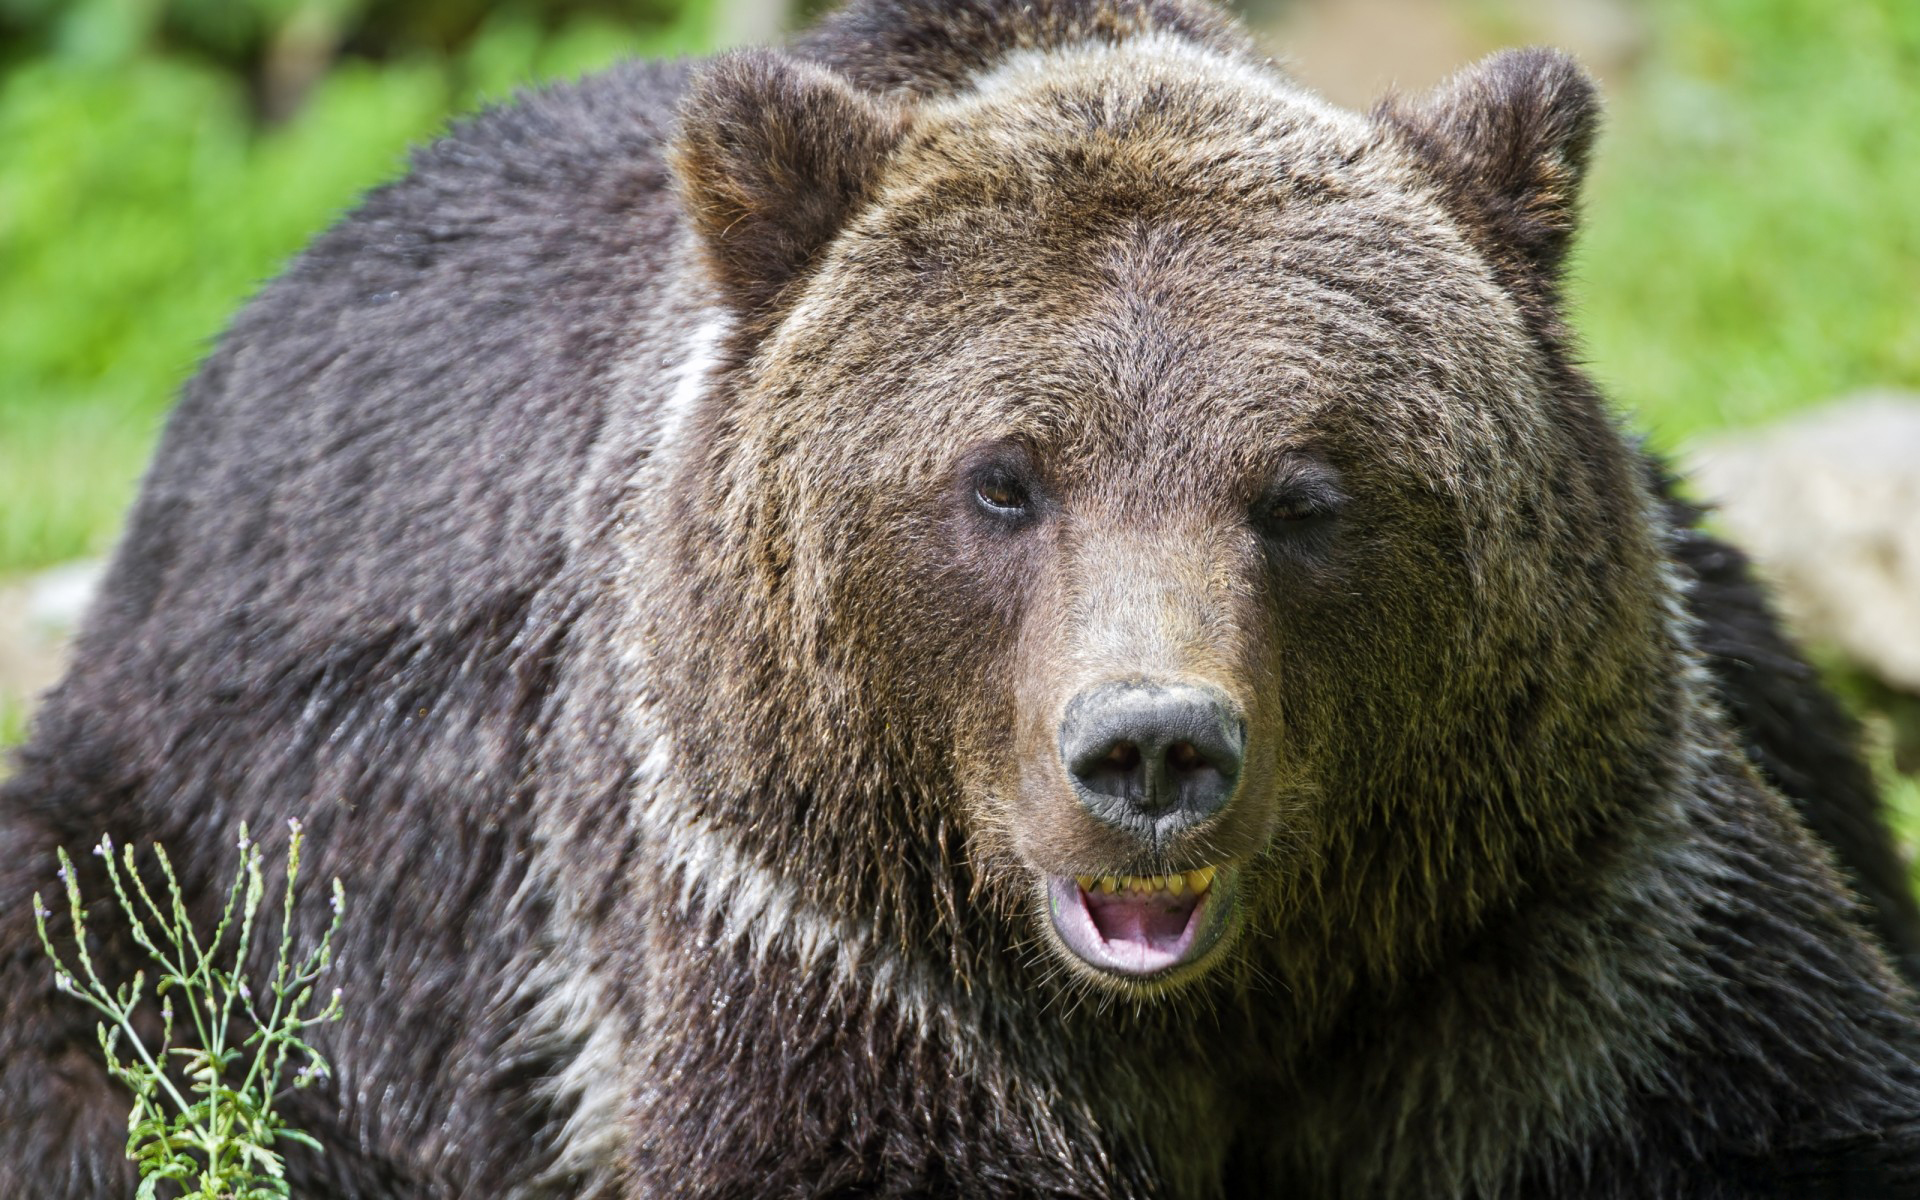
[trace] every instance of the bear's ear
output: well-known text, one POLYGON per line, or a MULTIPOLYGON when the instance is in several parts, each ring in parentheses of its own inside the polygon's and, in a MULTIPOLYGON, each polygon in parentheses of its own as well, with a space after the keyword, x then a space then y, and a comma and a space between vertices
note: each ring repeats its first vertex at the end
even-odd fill
POLYGON ((783 290, 841 228, 860 203, 879 168, 904 131, 904 116, 881 99, 858 91, 833 72, 769 51, 743 51, 719 57, 694 81, 681 109, 679 132, 669 155, 687 211, 703 242, 710 267, 728 297, 750 322, 768 318, 783 290))
POLYGON ((1468 227, 1512 284, 1532 284, 1553 291, 1574 231, 1579 191, 1601 111, 1595 83, 1571 57, 1553 50, 1536 48, 1497 53, 1455 76, 1424 99, 1408 104, 1389 98, 1376 112, 1377 118, 1396 131, 1437 182, 1451 210, 1468 227))

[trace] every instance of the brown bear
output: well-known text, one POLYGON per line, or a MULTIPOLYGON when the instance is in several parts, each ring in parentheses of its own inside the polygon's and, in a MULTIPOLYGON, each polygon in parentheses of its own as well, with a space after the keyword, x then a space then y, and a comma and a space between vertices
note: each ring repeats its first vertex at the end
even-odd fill
MULTIPOLYGON (((1914 1000, 1864 921, 1910 952, 1914 911, 1843 719, 1775 628, 1736 553, 1706 538, 1576 367, 1558 291, 1597 102, 1569 60, 1537 50, 1496 56, 1426 98, 1350 115, 1289 83, 1218 12, 1190 0, 858 0, 785 50, 615 71, 477 117, 422 153, 251 302, 183 395, 68 678, 46 699, 0 807, 0 1195, 125 1196, 124 1099, 98 1065, 89 1012, 55 994, 26 909, 61 844, 164 841, 202 906, 230 864, 232 830, 305 820, 312 873, 344 878, 352 904, 339 958, 348 1016, 320 1033, 333 1074, 286 1105, 326 1151, 288 1154, 296 1196, 1720 1197, 1920 1195, 1920 1030, 1914 1000)), ((132 948, 108 941, 104 968, 131 973, 132 948)))

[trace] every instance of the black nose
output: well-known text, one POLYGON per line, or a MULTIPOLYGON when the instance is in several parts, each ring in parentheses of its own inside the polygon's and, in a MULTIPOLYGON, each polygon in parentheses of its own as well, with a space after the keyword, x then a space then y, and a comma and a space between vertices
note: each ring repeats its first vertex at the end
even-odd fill
POLYGON ((1233 793, 1243 760, 1244 726, 1222 694, 1191 685, 1106 684, 1082 692, 1067 705, 1060 736, 1061 754, 1084 805, 1104 822, 1145 835, 1165 836, 1205 819, 1222 808, 1233 793))

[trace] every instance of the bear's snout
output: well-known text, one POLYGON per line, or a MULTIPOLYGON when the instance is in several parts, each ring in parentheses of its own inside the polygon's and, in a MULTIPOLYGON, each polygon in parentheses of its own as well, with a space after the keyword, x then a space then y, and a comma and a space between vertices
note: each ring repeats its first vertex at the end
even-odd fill
POLYGON ((1240 778, 1245 746, 1245 721, 1226 696, 1213 688, 1193 684, 1103 683, 1082 691, 1067 704, 1060 729, 1059 750, 1079 802, 1100 822, 1162 844, 1177 834, 1208 819, 1228 804, 1240 778))

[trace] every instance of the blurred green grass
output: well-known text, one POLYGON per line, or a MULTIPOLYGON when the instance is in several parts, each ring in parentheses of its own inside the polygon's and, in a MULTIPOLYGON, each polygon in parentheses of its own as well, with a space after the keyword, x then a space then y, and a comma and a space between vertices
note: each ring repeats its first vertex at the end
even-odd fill
MULTIPOLYGON (((27 703, 0 692, 0 748, 16 745, 24 738, 27 718, 27 703)), ((0 761, 0 779, 4 779, 8 766, 0 761)))
POLYGON ((1617 94, 1589 191, 1572 292, 1590 363, 1611 394, 1666 448, 1715 430, 1767 420, 1869 385, 1920 386, 1920 3, 1902 0, 1681 0, 1642 9, 1651 26, 1650 54, 1617 94))
POLYGON ((174 394, 230 314, 310 237, 342 213, 363 190, 403 169, 405 149, 430 137, 447 119, 537 80, 574 76, 625 56, 696 52, 710 41, 711 5, 693 2, 669 23, 639 30, 588 12, 554 27, 511 12, 489 18, 448 58, 418 52, 380 62, 346 57, 320 80, 291 120, 262 128, 247 78, 199 56, 97 44, 96 35, 69 34, 81 49, 46 53, 0 66, 0 441, 0 577, 104 551, 111 542, 174 394))

